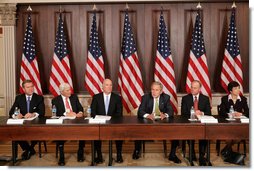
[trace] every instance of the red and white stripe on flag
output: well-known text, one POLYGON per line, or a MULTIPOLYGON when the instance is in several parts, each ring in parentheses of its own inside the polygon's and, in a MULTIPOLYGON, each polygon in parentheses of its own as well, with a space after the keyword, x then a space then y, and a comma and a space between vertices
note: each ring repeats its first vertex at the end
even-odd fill
POLYGON ((98 93, 102 92, 102 85, 104 78, 105 80, 104 68, 104 64, 103 57, 101 56, 97 59, 94 58, 90 52, 88 52, 88 56, 86 68, 85 82, 85 86, 86 88, 89 92, 92 97, 94 94, 98 94, 98 93))
POLYGON ((175 75, 174 70, 174 66, 173 62, 172 55, 169 56, 165 59, 161 56, 159 52, 157 50, 155 61, 155 70, 154 77, 155 81, 157 81, 161 82, 164 88, 163 87, 163 91, 167 94, 170 95, 170 101, 172 106, 175 113, 178 113, 178 107, 176 90, 175 75))
POLYGON ((241 93, 243 93, 243 78, 242 65, 241 58, 240 54, 238 55, 234 58, 228 53, 227 49, 225 49, 224 59, 223 59, 221 75, 221 84, 224 89, 228 92, 227 87, 228 83, 232 81, 236 81, 239 83, 240 87, 241 93))
POLYGON ((51 93, 55 96, 60 95, 59 88, 60 84, 63 83, 67 83, 71 86, 71 90, 73 93, 73 85, 71 75, 71 71, 70 67, 69 56, 68 55, 61 60, 57 57, 55 53, 54 53, 52 65, 50 76, 50 82, 49 89, 51 93))
POLYGON ((208 69, 207 62, 205 54, 198 58, 194 56, 194 55, 191 50, 190 55, 190 57, 189 62, 187 75, 186 86, 186 90, 189 94, 191 91, 191 82, 195 80, 199 80, 200 81, 202 85, 201 89, 201 93, 207 96, 212 97, 211 94, 210 81, 208 69))
POLYGON ((120 61, 120 66, 119 71, 118 84, 122 98, 123 102, 122 100, 124 106, 128 113, 135 109, 139 106, 141 102, 141 98, 144 94, 143 89, 143 84, 142 79, 139 62, 138 59, 137 54, 136 52, 129 56, 125 60, 121 54, 120 61))
POLYGON ((38 65, 37 58, 36 56, 32 62, 29 62, 23 53, 22 55, 21 67, 20 78, 20 93, 24 93, 22 86, 22 82, 26 80, 31 80, 33 82, 34 86, 34 92, 40 95, 42 95, 42 92, 40 78, 39 70, 38 65))

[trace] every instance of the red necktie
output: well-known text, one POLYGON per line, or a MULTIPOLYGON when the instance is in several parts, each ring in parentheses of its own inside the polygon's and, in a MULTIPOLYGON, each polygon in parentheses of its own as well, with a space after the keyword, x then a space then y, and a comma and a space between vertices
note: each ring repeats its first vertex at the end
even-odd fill
POLYGON ((70 109, 68 110, 71 112, 72 111, 67 97, 65 98, 65 102, 66 110, 70 109))
POLYGON ((197 96, 195 96, 194 105, 194 109, 195 111, 198 110, 198 103, 197 96))

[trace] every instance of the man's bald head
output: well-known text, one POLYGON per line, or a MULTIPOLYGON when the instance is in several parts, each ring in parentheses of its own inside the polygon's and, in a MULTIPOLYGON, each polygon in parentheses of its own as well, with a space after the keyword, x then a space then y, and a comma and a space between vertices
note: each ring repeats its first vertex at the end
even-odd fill
POLYGON ((106 79, 103 81, 102 88, 103 92, 106 94, 110 94, 112 91, 112 81, 110 79, 106 79))

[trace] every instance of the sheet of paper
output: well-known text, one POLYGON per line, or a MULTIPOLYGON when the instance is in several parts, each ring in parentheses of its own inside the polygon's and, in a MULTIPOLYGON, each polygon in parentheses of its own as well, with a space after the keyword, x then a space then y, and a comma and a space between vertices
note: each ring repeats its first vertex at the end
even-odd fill
POLYGON ((28 119, 25 118, 21 118, 24 120, 33 120, 39 116, 39 114, 37 113, 35 113, 35 116, 31 118, 26 118, 28 119))
POLYGON ((249 123, 249 119, 248 118, 246 119, 247 118, 243 119, 245 118, 239 120, 241 120, 241 123, 249 123))
POLYGON ((218 119, 201 119, 201 123, 218 123, 218 119))
POLYGON ((19 125, 23 124, 24 120, 25 119, 8 119, 7 122, 7 124, 12 124, 19 125))
POLYGON ((110 120, 111 118, 111 116, 100 115, 96 115, 95 118, 95 119, 99 119, 110 120))
POLYGON ((77 117, 75 116, 62 116, 58 119, 75 119, 77 117))
POLYGON ((46 124, 62 124, 63 122, 63 120, 61 119, 47 119, 46 122, 46 124))
POLYGON ((98 123, 96 124, 102 123, 106 123, 106 120, 104 119, 95 119, 91 118, 90 120, 89 118, 89 123, 98 123))

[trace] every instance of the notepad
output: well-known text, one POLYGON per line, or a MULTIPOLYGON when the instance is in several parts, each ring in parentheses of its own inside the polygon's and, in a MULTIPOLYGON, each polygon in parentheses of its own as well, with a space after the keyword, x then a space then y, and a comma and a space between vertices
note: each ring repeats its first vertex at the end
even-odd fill
POLYGON ((7 125, 8 124, 20 125, 23 124, 24 120, 25 119, 8 119, 7 121, 7 125))
POLYGON ((62 116, 58 119, 75 119, 77 117, 75 116, 62 116))
POLYGON ((241 123, 249 123, 249 118, 245 119, 247 118, 243 118, 239 120, 241 120, 241 123))
POLYGON ((102 124, 100 123, 106 123, 106 120, 104 119, 95 119, 91 118, 90 120, 89 118, 89 123, 93 123, 100 124, 98 123, 102 124))
POLYGON ((47 119, 46 122, 46 124, 62 124, 63 122, 63 120, 61 119, 47 119))
POLYGON ((218 123, 218 119, 201 119, 201 121, 200 119, 201 123, 218 123))
POLYGON ((216 119, 212 116, 204 115, 203 116, 199 115, 197 117, 199 118, 197 119, 201 121, 201 123, 218 123, 218 119, 216 119))
POLYGON ((101 119, 106 120, 106 121, 111 119, 111 116, 100 115, 96 115, 95 118, 96 119, 101 119))

